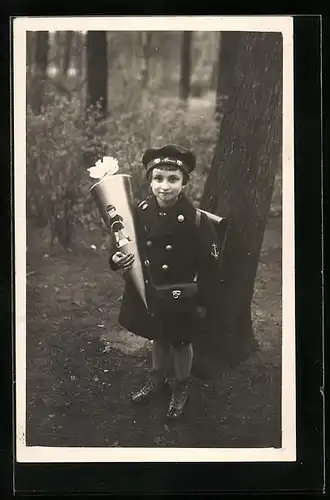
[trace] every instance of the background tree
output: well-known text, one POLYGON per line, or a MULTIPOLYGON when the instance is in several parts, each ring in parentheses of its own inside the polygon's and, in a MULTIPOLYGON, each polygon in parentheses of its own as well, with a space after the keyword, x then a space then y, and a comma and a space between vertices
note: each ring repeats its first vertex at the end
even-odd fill
POLYGON ((39 31, 36 33, 35 46, 35 67, 36 71, 33 80, 33 92, 31 96, 31 103, 32 109, 35 114, 40 114, 44 96, 45 83, 47 78, 48 55, 49 45, 49 35, 48 31, 39 31))
POLYGON ((235 72, 234 71, 239 53, 240 36, 238 32, 221 32, 219 35, 217 72, 216 85, 216 114, 221 115, 225 110, 226 106, 226 102, 231 91, 235 72))
POLYGON ((107 90, 108 82, 108 69, 107 46, 106 32, 102 31, 87 31, 87 38, 86 46, 87 56, 87 106, 94 106, 99 102, 104 116, 107 114, 107 98, 108 94, 107 90))
MULTIPOLYGON (((264 232, 268 216, 276 170, 281 163, 282 111, 282 39, 280 33, 223 33, 223 47, 231 46, 237 48, 230 53, 223 49, 220 65, 223 69, 228 65, 232 72, 223 81, 229 91, 227 107, 221 125, 212 166, 201 201, 201 207, 228 218, 228 229, 226 243, 221 261, 221 275, 223 286, 223 293, 219 299, 219 307, 210 336, 210 341, 207 345, 208 358, 235 362, 248 356, 256 346, 252 329, 251 314, 251 301, 253 296, 255 279, 264 232)), ((205 350, 202 345, 197 345, 197 352, 202 357, 205 350)))
POLYGON ((71 54, 74 35, 74 31, 66 31, 65 34, 64 47, 63 68, 62 66, 63 75, 66 76, 70 65, 71 59, 71 54))
POLYGON ((26 34, 26 64, 27 74, 31 77, 34 71, 35 59, 36 37, 36 33, 29 30, 26 34))
POLYGON ((148 86, 149 76, 150 53, 150 50, 152 38, 152 33, 148 31, 144 32, 142 32, 142 54, 143 52, 142 63, 141 71, 142 87, 144 89, 148 86))
POLYGON ((182 34, 181 51, 181 63, 180 84, 180 88, 179 95, 182 102, 183 106, 186 106, 190 94, 191 78, 191 56, 192 36, 192 32, 188 31, 184 31, 182 34))

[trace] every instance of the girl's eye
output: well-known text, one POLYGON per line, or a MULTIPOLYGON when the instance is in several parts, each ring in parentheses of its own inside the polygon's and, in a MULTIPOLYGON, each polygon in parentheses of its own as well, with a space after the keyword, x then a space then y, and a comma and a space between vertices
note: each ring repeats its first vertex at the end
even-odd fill
POLYGON ((179 179, 179 178, 175 176, 171 176, 169 179, 170 182, 174 183, 178 181, 179 179))
POLYGON ((163 181, 162 180, 162 177, 160 176, 155 176, 154 179, 155 180, 159 182, 163 181))

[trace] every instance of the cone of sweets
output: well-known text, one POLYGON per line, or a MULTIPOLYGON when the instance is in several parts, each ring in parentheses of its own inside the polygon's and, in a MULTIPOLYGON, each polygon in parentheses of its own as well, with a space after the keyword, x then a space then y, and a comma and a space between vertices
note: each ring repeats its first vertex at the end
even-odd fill
POLYGON ((130 175, 117 173, 119 169, 118 161, 112 157, 105 157, 101 160, 98 160, 93 167, 88 168, 89 174, 95 181, 90 190, 95 201, 101 216, 109 232, 114 238, 115 244, 117 249, 125 254, 130 253, 134 254, 134 261, 131 267, 128 271, 137 290, 147 309, 145 285, 141 261, 138 249, 135 224, 134 221, 134 201, 130 175))

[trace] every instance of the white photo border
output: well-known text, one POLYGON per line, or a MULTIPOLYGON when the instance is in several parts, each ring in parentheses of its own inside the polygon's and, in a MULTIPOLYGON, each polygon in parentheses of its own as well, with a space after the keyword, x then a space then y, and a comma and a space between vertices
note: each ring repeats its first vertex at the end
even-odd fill
POLYGON ((158 16, 138 17, 115 16, 110 17, 18 17, 13 20, 13 66, 14 82, 13 86, 14 106, 14 189, 15 271, 15 327, 16 423, 16 461, 20 463, 59 462, 63 463, 120 462, 269 462, 296 461, 296 394, 295 347, 294 202, 294 133, 293 110, 294 97, 293 88, 293 16, 245 16, 239 17, 223 16, 158 16), (54 447, 26 446, 26 209, 25 205, 26 189, 26 31, 59 30, 73 30, 137 31, 142 30, 165 31, 232 31, 281 32, 283 37, 283 127, 282 166, 283 170, 282 281, 282 446, 278 449, 272 448, 164 448, 54 447))

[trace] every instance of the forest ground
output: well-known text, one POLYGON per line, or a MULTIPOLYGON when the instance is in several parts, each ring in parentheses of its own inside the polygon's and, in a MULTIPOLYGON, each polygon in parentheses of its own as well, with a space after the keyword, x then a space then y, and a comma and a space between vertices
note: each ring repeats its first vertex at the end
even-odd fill
POLYGON ((122 278, 108 269, 108 256, 99 234, 84 232, 77 238, 80 243, 75 252, 69 253, 56 246, 50 253, 41 230, 30 229, 28 237, 27 290, 27 445, 49 446, 138 447, 281 447, 281 217, 269 217, 260 259, 253 303, 253 325, 259 348, 249 359, 232 369, 220 371, 219 376, 211 380, 194 378, 190 403, 182 420, 174 423, 166 422, 165 413, 168 402, 166 398, 152 405, 137 407, 130 403, 129 394, 143 381, 150 362, 150 343, 121 329, 116 322, 123 286, 122 278))

